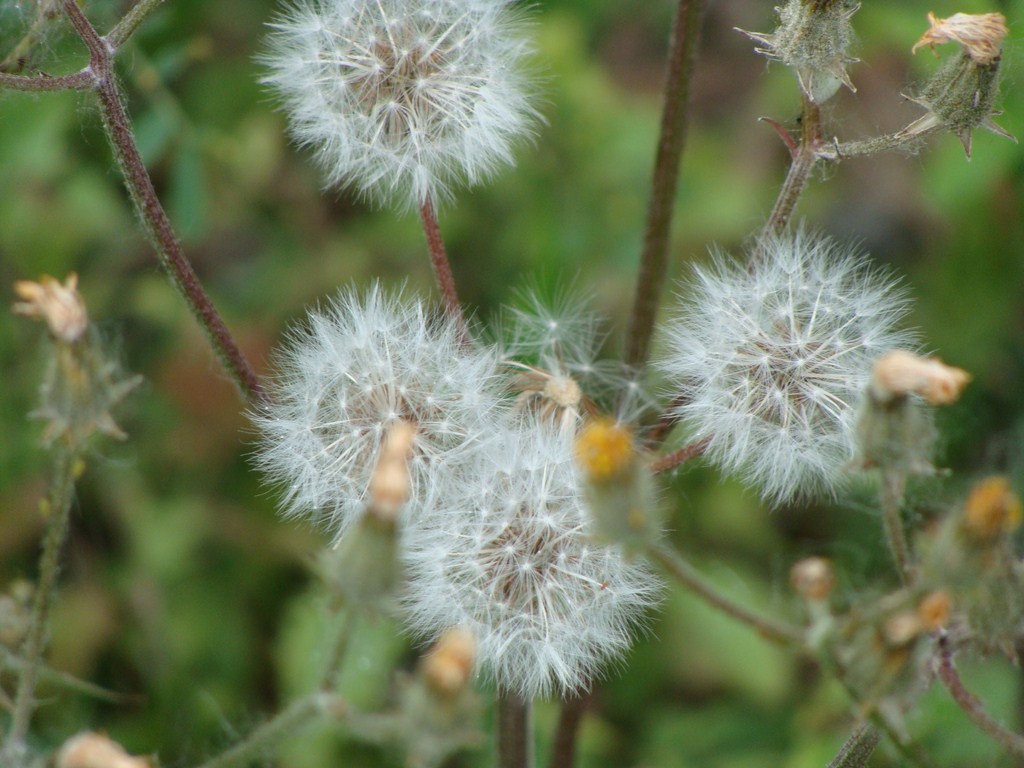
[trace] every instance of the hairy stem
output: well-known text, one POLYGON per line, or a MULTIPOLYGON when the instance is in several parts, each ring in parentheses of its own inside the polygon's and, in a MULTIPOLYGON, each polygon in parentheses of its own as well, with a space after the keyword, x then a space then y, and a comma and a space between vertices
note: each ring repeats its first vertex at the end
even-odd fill
POLYGON ((454 278, 440 229, 435 208, 431 200, 427 198, 420 208, 420 215, 428 245, 432 265, 434 270, 437 283, 445 305, 451 317, 455 319, 464 332, 466 324, 457 292, 454 278))
POLYGON ((757 631, 762 637, 783 644, 804 644, 804 632, 796 626, 768 617, 761 616, 738 604, 722 593, 714 586, 677 552, 661 544, 652 544, 649 548, 650 554, 674 577, 685 587, 709 604, 720 611, 757 631))
POLYGON ((903 524, 901 511, 906 482, 905 474, 898 470, 883 470, 880 493, 883 521, 887 544, 902 581, 905 585, 911 580, 913 573, 913 565, 911 560, 910 551, 903 524))
POLYGON ((532 702, 513 693, 499 692, 497 700, 497 723, 496 730, 498 759, 497 768, 534 768, 533 741, 532 702))
POLYGON ((29 627, 21 652, 23 665, 20 669, 13 713, 5 746, 5 754, 12 754, 23 746, 35 705, 35 689, 40 670, 49 615, 56 589, 60 562, 60 554, 67 536, 78 461, 78 452, 66 446, 57 446, 54 451, 54 476, 47 502, 48 521, 40 563, 40 574, 34 595, 29 627))
POLYGON ((628 330, 625 360, 628 365, 639 368, 647 362, 661 290, 665 283, 668 267, 668 251, 672 216, 678 181, 680 161, 687 136, 690 94, 706 0, 679 0, 672 29, 665 82, 665 92, 659 142, 657 147, 650 198, 633 308, 628 330))
POLYGON ((113 51, 106 41, 99 37, 74 0, 64 0, 64 8, 70 22, 90 52, 90 66, 99 98, 104 127, 134 206, 143 222, 165 270, 205 332, 211 345, 225 369, 247 399, 256 403, 263 399, 263 390, 259 380, 221 318, 188 260, 160 201, 138 150, 113 70, 113 51))
POLYGON ((659 474, 677 468, 688 461, 704 453, 711 441, 711 437, 707 437, 691 443, 661 457, 652 464, 651 469, 652 473, 659 474))
POLYGON ((95 79, 91 71, 85 70, 73 74, 54 77, 45 75, 33 76, 28 76, 0 73, 0 89, 4 89, 31 92, 75 90, 89 90, 95 88, 95 79))
POLYGON ((1000 724, 986 712, 983 702, 975 695, 967 689, 953 665, 951 650, 947 639, 943 636, 939 642, 939 676, 955 701, 977 727, 999 744, 1019 757, 1024 757, 1024 736, 1011 731, 1000 724))
POLYGON ((139 0, 125 15, 106 36, 107 43, 115 51, 121 47, 130 37, 149 14, 165 1, 163 0, 139 0))
MULTIPOLYGON (((818 160, 822 139, 819 106, 803 94, 803 107, 801 123, 801 142, 792 156, 791 165, 769 217, 762 230, 760 239, 762 243, 767 238, 781 234, 788 226, 797 203, 808 183, 812 172, 818 160)), ((763 244, 755 248, 753 262, 763 257, 763 244)))
POLYGON ((591 699, 590 694, 573 695, 563 701, 561 711, 552 746, 549 768, 572 768, 575 757, 578 732, 591 699))
POLYGON ((827 768, 866 768, 871 757, 880 742, 880 732, 875 728, 866 724, 861 724, 854 731, 843 745, 833 760, 828 764, 827 768))
POLYGON ((349 709, 345 700, 338 696, 321 692, 312 694, 293 703, 251 733, 242 741, 221 754, 202 764, 201 768, 229 768, 233 766, 248 764, 284 739, 293 736, 303 728, 316 723, 322 716, 337 720, 347 717, 349 709))

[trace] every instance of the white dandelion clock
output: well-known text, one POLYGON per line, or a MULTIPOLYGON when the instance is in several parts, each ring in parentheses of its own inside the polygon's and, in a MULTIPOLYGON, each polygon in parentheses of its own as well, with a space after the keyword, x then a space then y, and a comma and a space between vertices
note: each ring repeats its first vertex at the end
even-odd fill
POLYGON ((522 16, 504 0, 430 0, 421 3, 402 0, 298 0, 273 25, 269 53, 262 58, 272 71, 263 79, 280 93, 290 118, 292 134, 300 144, 313 148, 330 185, 347 185, 379 203, 399 202, 419 207, 431 199, 446 198, 456 181, 474 185, 511 160, 513 141, 531 132, 536 116, 529 99, 522 69, 531 47, 522 30, 522 16))
POLYGON ((410 463, 410 505, 413 509, 443 463, 463 460, 492 429, 493 410, 500 407, 503 390, 496 352, 467 344, 462 328, 446 314, 434 313, 424 304, 401 293, 388 294, 377 285, 363 296, 353 289, 345 290, 325 309, 310 312, 306 325, 292 332, 278 358, 279 374, 269 383, 269 400, 254 417, 262 433, 256 457, 261 468, 284 488, 283 505, 286 516, 311 518, 339 536, 363 511, 382 442, 390 427, 401 419, 414 427, 410 463))
POLYGON ((523 426, 507 425, 462 476, 438 482, 437 512, 423 516, 407 538, 407 619, 415 634, 433 639, 450 626, 465 626, 476 636, 480 669, 501 689, 529 698, 584 689, 608 662, 620 656, 630 645, 633 630, 646 608, 655 601, 660 584, 641 563, 624 559, 618 549, 593 542, 588 535, 586 514, 571 451, 571 439, 533 417, 523 426))
POLYGON ((673 396, 683 396, 676 413, 698 438, 708 438, 707 459, 759 488, 766 499, 781 503, 810 493, 834 490, 842 479, 841 468, 854 454, 855 409, 877 355, 889 349, 913 346, 913 336, 897 325, 908 310, 908 300, 890 276, 869 266, 865 256, 820 236, 800 231, 765 241, 763 257, 749 268, 718 257, 710 268, 698 270, 666 335, 662 367, 674 380, 673 396))

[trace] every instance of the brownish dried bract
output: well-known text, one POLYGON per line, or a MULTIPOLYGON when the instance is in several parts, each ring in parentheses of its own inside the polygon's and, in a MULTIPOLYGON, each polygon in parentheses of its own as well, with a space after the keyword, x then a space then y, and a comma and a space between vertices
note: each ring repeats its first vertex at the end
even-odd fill
POLYGON ((878 402, 887 402, 916 393, 931 405, 947 405, 956 401, 971 378, 967 371, 947 365, 937 358, 927 358, 896 349, 883 355, 875 362, 871 387, 873 395, 878 402))
POLYGON ((453 696, 461 692, 470 681, 475 661, 476 651, 476 640, 470 631, 461 627, 454 627, 445 632, 422 662, 422 671, 424 678, 431 689, 437 693, 446 696, 453 696))
POLYGON ((926 45, 933 49, 935 45, 953 41, 963 45, 966 53, 976 62, 983 65, 990 65, 999 57, 1002 42, 1008 33, 1005 17, 1000 13, 977 14, 958 13, 944 19, 937 18, 933 13, 929 12, 927 17, 931 27, 912 48, 912 52, 926 45))
POLYGON ((917 606, 917 615, 925 629, 929 631, 934 631, 948 624, 950 617, 952 605, 952 598, 947 590, 941 589, 927 594, 917 606))
POLYGON ((985 479, 974 485, 964 505, 964 525, 968 533, 975 539, 987 542, 997 538, 1015 529, 1020 524, 1022 515, 1022 504, 1020 499, 1013 491, 1007 478, 1003 476, 994 476, 985 479))
POLYGON ((822 600, 828 597, 834 589, 835 583, 835 575, 832 565, 827 559, 819 557, 809 557, 801 560, 794 564, 790 573, 791 583, 795 591, 802 597, 809 600, 822 600))
POLYGON ((77 274, 71 273, 62 284, 56 279, 50 276, 43 276, 39 282, 25 281, 16 282, 14 288, 21 301, 13 305, 14 313, 45 321, 52 335, 60 341, 70 344, 77 342, 85 332, 88 324, 88 319, 85 306, 77 289, 77 274))
POLYGON ((370 513, 382 520, 393 521, 401 507, 408 499, 410 484, 408 463, 411 453, 416 428, 406 421, 397 421, 389 427, 373 474, 369 483, 370 513))
POLYGON ((120 745, 105 736, 96 733, 86 732, 77 735, 68 740, 61 749, 57 757, 56 768, 152 768, 147 760, 129 755, 120 745))

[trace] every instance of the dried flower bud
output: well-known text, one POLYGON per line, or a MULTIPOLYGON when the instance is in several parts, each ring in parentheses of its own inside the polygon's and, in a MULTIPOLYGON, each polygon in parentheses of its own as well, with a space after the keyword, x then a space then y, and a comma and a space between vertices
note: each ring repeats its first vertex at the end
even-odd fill
POLYGON ((809 600, 825 600, 832 592, 835 585, 835 576, 833 567, 829 560, 819 557, 810 557, 801 560, 794 564, 790 572, 791 583, 795 591, 802 597, 809 600))
POLYGON ((415 436, 415 427, 408 422, 400 420, 389 426, 375 469, 369 484, 369 493, 370 503, 367 511, 381 520, 394 521, 401 506, 408 500, 410 486, 409 468, 408 464, 412 451, 413 440, 415 436))
POLYGON ((51 334, 58 340, 68 344, 73 344, 80 340, 88 326, 88 317, 84 303, 77 289, 77 274, 71 273, 62 285, 57 279, 47 275, 43 276, 39 282, 19 281, 15 283, 15 291, 22 301, 13 305, 14 313, 45 321, 51 334))
POLYGON ((931 133, 938 129, 948 130, 958 136, 969 160, 971 153, 972 131, 980 127, 1016 142, 1016 138, 990 119, 1000 113, 993 108, 998 92, 1000 45, 1007 32, 1002 14, 971 15, 958 13, 947 19, 937 19, 929 13, 930 28, 912 49, 954 40, 961 43, 964 51, 962 55, 951 58, 926 85, 920 94, 909 98, 928 110, 926 114, 898 133, 896 137, 906 139, 931 133))
POLYGON ((925 596, 917 606, 917 616, 925 630, 932 632, 948 624, 951 612, 952 598, 948 591, 943 589, 934 591, 925 596))
POLYGON ((150 768, 150 763, 144 759, 130 756, 120 745, 106 737, 96 733, 86 732, 74 736, 65 743, 58 754, 56 762, 56 768, 150 768))
POLYGON ((991 65, 1000 57, 1002 40, 1008 35, 1005 17, 999 13, 975 14, 957 13, 947 19, 939 19, 930 11, 928 17, 930 28, 912 48, 912 52, 916 52, 918 48, 927 45, 934 51, 934 46, 952 41, 960 43, 968 55, 976 62, 983 65, 991 65))
POLYGON ((966 530, 971 537, 984 542, 992 541, 1019 526, 1022 518, 1022 504, 1020 498, 1011 490, 1008 478, 1001 476, 993 476, 979 482, 972 489, 964 507, 963 523, 966 530))
POLYGON ((471 679, 476 657, 476 642, 474 636, 467 628, 455 627, 444 633, 421 663, 421 673, 428 687, 437 694, 446 697, 455 696, 465 689, 471 679))
POLYGON ((937 358, 926 358, 901 350, 894 350, 883 355, 875 362, 871 385, 871 394, 877 401, 884 403, 913 394, 918 395, 932 405, 947 405, 956 401, 971 377, 966 371, 945 364, 937 358))
POLYGON ((756 33, 739 30, 763 46, 755 50, 773 59, 778 60, 795 70, 801 89, 809 99, 820 105, 833 96, 841 85, 856 91, 846 72, 846 65, 858 61, 846 52, 853 39, 851 18, 861 4, 852 0, 790 0, 777 10, 779 15, 779 27, 772 34, 756 33))
POLYGON ((924 628, 921 619, 915 611, 906 611, 890 617, 884 624, 884 640, 892 647, 898 648, 909 644, 921 634, 924 628))

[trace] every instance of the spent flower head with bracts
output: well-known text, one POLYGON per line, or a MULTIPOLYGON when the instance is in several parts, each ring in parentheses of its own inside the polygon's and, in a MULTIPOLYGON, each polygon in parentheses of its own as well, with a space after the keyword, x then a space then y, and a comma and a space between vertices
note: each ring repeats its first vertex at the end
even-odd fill
POLYGON ((347 185, 379 203, 395 201, 419 207, 429 199, 445 198, 456 181, 476 184, 512 159, 512 143, 530 132, 535 119, 522 66, 532 48, 522 29, 522 16, 505 0, 296 0, 272 26, 271 51, 262 58, 272 71, 263 79, 282 95, 296 141, 314 149, 331 185, 347 185))
POLYGON ((841 478, 840 469, 854 451, 855 407, 869 378, 873 361, 884 350, 912 345, 912 335, 896 327, 909 305, 891 276, 869 267, 864 255, 824 237, 801 231, 765 240, 763 257, 748 268, 718 256, 710 268, 698 269, 682 305, 666 334, 666 349, 661 365, 674 381, 673 395, 686 395, 676 414, 698 437, 710 440, 705 454, 710 461, 758 486, 766 499, 781 502, 814 492, 833 489, 841 478))
POLYGON ((370 499, 372 480, 385 436, 401 420, 412 427, 408 469, 408 498, 413 509, 441 464, 462 459, 490 431, 492 412, 502 406, 502 384, 496 352, 467 343, 461 326, 446 314, 438 313, 402 292, 388 293, 377 284, 363 295, 354 289, 345 290, 324 310, 311 311, 306 325, 293 331, 278 359, 279 375, 269 383, 269 401, 253 416, 262 433, 256 459, 271 479, 283 483, 285 515, 311 517, 339 536, 362 513, 370 499))
POLYGON ((478 644, 478 666, 503 690, 531 697, 584 689, 605 664, 623 653, 644 610, 656 600, 660 585, 642 563, 624 558, 619 549, 591 540, 578 474, 573 461, 572 438, 533 414, 521 422, 511 418, 497 430, 488 450, 479 452, 474 463, 456 476, 437 479, 436 512, 422 515, 406 538, 408 587, 405 601, 409 625, 416 634, 431 639, 451 626, 461 625, 473 632, 478 644))

